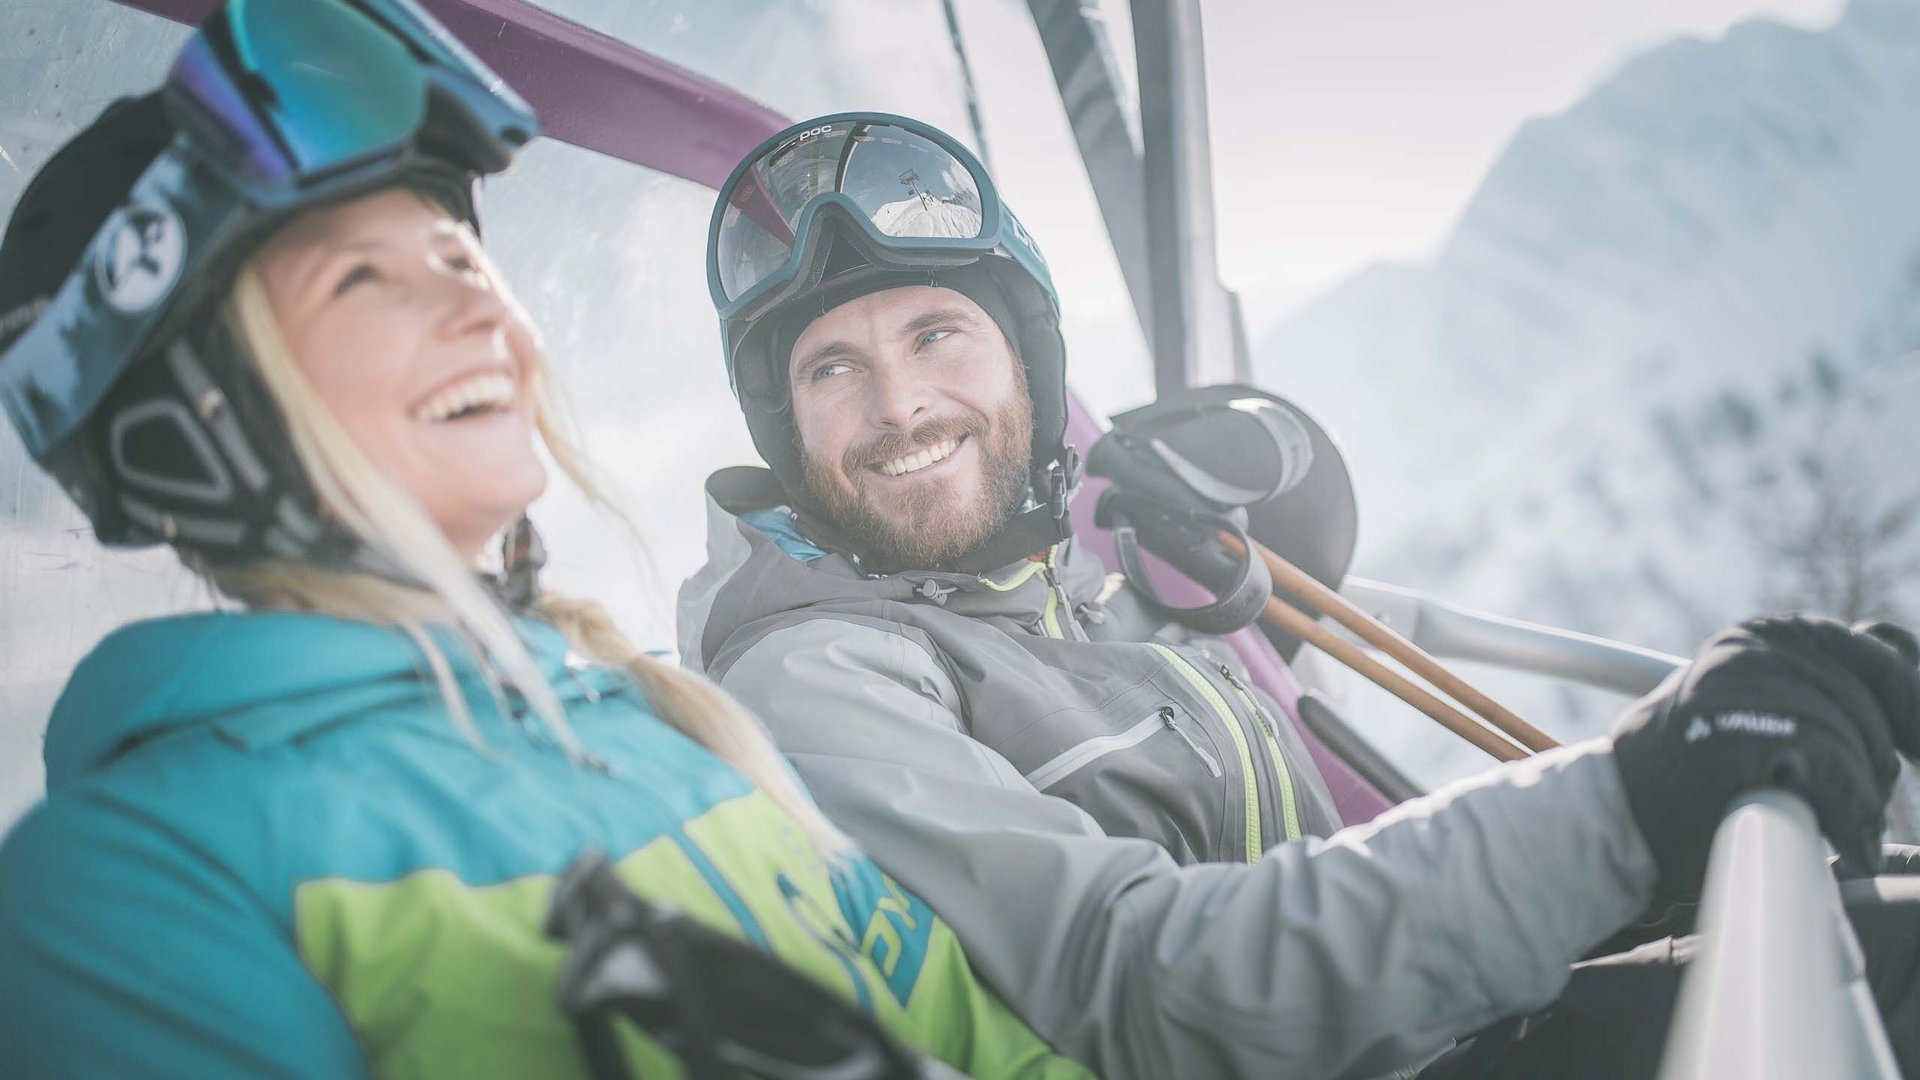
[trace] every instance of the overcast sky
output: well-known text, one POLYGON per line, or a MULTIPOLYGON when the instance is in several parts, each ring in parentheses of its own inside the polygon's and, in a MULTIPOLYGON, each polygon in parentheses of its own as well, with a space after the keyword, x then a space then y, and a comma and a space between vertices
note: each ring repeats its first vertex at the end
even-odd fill
POLYGON ((1208 59, 1222 270, 1226 282, 1258 295, 1320 288, 1378 258, 1414 258, 1437 246, 1495 157, 1525 118, 1563 110, 1635 52, 1685 32, 1714 38, 1739 21, 1759 15, 1814 27, 1837 19, 1844 0, 1483 0, 1463 5, 1417 0, 1201 0, 1208 59))

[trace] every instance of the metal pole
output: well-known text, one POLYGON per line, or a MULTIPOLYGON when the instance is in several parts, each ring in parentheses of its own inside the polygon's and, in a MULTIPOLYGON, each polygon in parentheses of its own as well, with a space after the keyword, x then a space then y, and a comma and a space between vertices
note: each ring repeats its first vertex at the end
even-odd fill
POLYGON ((991 172, 993 165, 987 144, 972 65, 967 54, 954 0, 941 0, 953 47, 962 77, 970 123, 974 133, 976 150, 982 164, 991 172))
POLYGON ((1094 0, 1029 0, 1029 5, 1084 164, 1143 334, 1151 341, 1151 269, 1146 234, 1140 146, 1131 121, 1137 102, 1130 100, 1094 0))
POLYGON ((1865 980, 1864 960, 1842 909, 1814 815, 1803 799, 1782 791, 1764 791, 1741 800, 1725 818, 1715 838, 1701 904, 1702 950, 1686 972, 1660 1074, 1661 1080, 1794 1080, 1843 1077, 1861 1080, 1898 1080, 1899 1073, 1865 980))
POLYGON ((1157 395, 1164 397, 1188 387, 1247 380, 1249 359, 1237 353, 1233 303, 1218 277, 1204 53, 1198 0, 1131 0, 1139 81, 1147 248, 1151 254, 1151 338, 1157 395))
POLYGON ((1636 697, 1646 693, 1687 662, 1684 658, 1593 636, 1461 608, 1401 587, 1350 577, 1341 585, 1340 594, 1435 657, 1484 663, 1508 670, 1528 672, 1636 697))

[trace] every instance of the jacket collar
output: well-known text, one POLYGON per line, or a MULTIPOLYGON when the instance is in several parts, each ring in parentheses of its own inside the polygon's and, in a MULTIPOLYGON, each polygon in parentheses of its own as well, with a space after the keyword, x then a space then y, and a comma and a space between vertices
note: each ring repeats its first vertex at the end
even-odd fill
MULTIPOLYGON (((104 767, 133 746, 164 735, 199 728, 216 728, 229 743, 245 747, 286 740, 370 709, 422 702, 421 718, 452 731, 440 714, 436 686, 417 644, 397 627, 305 613, 217 611, 136 622, 111 633, 79 664, 49 719, 45 749, 49 790, 104 767)), ((576 684, 564 636, 544 623, 523 619, 516 625, 538 665, 563 699, 604 690, 576 684)), ((430 631, 473 702, 487 699, 472 653, 440 627, 430 631)))
POLYGON ((936 604, 959 614, 983 618, 1000 617, 1037 628, 1050 610, 1076 610, 1095 600, 1106 582, 1099 560, 1069 540, 1029 557, 1009 561, 984 574, 919 569, 872 575, 813 523, 784 504, 784 494, 767 469, 740 467, 718 471, 708 480, 708 563, 682 589, 680 601, 680 641, 683 658, 699 666, 737 629, 758 619, 820 603, 865 600, 936 604))

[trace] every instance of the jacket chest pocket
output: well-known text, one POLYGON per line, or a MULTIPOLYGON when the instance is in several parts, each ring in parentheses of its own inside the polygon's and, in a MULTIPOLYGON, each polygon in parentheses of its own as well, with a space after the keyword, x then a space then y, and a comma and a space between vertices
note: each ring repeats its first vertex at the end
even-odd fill
POLYGON ((1240 843, 1228 807, 1230 796, 1226 762, 1212 734, 1187 710, 1176 703, 1162 703, 1102 734, 1080 740, 1023 772, 1036 789, 1072 802, 1091 815, 1109 835, 1140 837, 1158 842, 1181 863, 1218 860, 1240 843))
POLYGON ((1223 774, 1217 752, 1210 746, 1212 739, 1198 724, 1174 705, 1164 704, 1118 732, 1089 738, 1072 746, 1025 773, 1026 778, 1037 790, 1046 791, 1113 755, 1138 747, 1164 732, 1171 733, 1201 764, 1212 778, 1219 779, 1223 774))

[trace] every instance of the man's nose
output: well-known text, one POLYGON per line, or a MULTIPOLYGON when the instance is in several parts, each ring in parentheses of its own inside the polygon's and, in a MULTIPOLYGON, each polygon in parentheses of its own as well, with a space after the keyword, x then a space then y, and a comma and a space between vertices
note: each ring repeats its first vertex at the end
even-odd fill
POLYGON ((904 429, 912 428, 931 411, 936 395, 930 383, 909 365, 883 365, 875 367, 869 383, 869 419, 878 427, 904 429))

